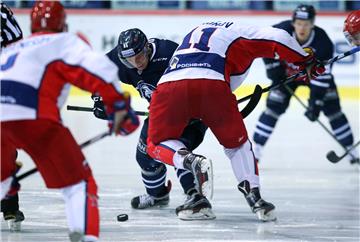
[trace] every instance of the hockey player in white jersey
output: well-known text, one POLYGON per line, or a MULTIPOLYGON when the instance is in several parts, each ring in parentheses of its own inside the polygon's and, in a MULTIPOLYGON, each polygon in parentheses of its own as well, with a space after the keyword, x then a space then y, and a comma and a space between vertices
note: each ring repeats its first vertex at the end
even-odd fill
POLYGON ((150 116, 148 138, 148 152, 153 158, 173 166, 193 172, 201 189, 201 185, 211 171, 208 159, 203 156, 194 154, 187 150, 182 142, 178 139, 183 129, 191 118, 199 118, 208 126, 225 149, 225 153, 231 161, 233 171, 239 183, 238 188, 244 195, 253 213, 257 215, 260 220, 267 221, 276 219, 274 212, 275 206, 261 198, 258 168, 241 114, 238 109, 236 98, 232 91, 239 87, 248 73, 254 59, 260 57, 276 57, 298 65, 300 70, 307 70, 302 78, 312 78, 322 73, 325 68, 311 55, 307 54, 291 36, 284 31, 269 27, 263 28, 243 26, 234 22, 218 22, 205 23, 197 27, 187 34, 173 56, 152 97, 150 105, 150 116))
MULTIPOLYGON (((0 4, 1 10, 1 48, 5 47, 23 38, 22 31, 11 9, 5 3, 1 2, 0 4)), ((8 224, 10 231, 21 231, 21 224, 25 219, 23 212, 19 210, 19 196, 17 191, 13 191, 6 194, 5 198, 1 200, 1 211, 3 214, 4 219, 8 224)), ((15 149, 9 158, 16 162, 17 171, 19 171, 22 165, 21 161, 16 161, 18 152, 15 149)))
POLYGON ((79 146, 68 129, 61 123, 60 109, 64 103, 69 92, 70 84, 93 93, 99 93, 103 98, 109 120, 110 132, 122 135, 131 134, 139 126, 139 120, 131 108, 129 96, 123 94, 117 81, 117 67, 106 57, 99 53, 95 53, 85 41, 74 34, 66 33, 65 10, 59 1, 36 1, 31 13, 31 36, 15 43, 2 50, 1 57, 1 120, 1 197, 3 198, 9 189, 18 189, 12 176, 16 169, 14 160, 9 158, 15 149, 22 149, 29 154, 35 163, 48 188, 61 189, 65 203, 65 207, 71 241, 97 241, 99 236, 99 212, 97 204, 97 186, 89 166, 79 146))

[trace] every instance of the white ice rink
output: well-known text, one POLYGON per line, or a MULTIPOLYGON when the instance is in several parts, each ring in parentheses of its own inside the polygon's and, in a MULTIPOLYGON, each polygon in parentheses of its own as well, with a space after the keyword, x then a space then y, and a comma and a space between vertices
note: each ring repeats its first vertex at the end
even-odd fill
MULTIPOLYGON (((212 159, 214 164, 215 193, 212 202, 213 210, 217 217, 214 221, 180 221, 175 214, 175 208, 183 202, 185 198, 172 168, 168 167, 168 177, 173 183, 170 205, 166 208, 146 210, 132 210, 130 204, 131 198, 144 192, 139 169, 135 159, 135 152, 139 131, 127 138, 119 137, 108 137, 88 147, 83 150, 92 167, 99 187, 101 222, 101 241, 272 241, 337 241, 360 242, 359 171, 345 159, 337 164, 330 163, 325 156, 328 151, 334 150, 339 154, 343 153, 341 147, 316 123, 309 122, 303 115, 303 109, 294 98, 290 107, 286 114, 282 116, 273 135, 267 145, 259 168, 261 176, 262 194, 265 199, 275 204, 278 218, 277 222, 265 223, 259 222, 251 212, 242 195, 236 188, 237 184, 229 162, 213 135, 209 131, 204 142, 196 151, 212 159), (129 220, 125 222, 116 222, 116 216, 121 213, 129 213, 129 220)), ((1 241, 49 241, 67 241, 68 237, 63 201, 60 193, 55 190, 47 190, 38 173, 23 180, 20 195, 20 206, 26 217, 20 233, 10 233, 2 220, 1 227, 1 241)), ((84 113, 63 110, 64 123, 68 125, 80 143, 106 130, 106 123, 94 118, 91 113, 84 113)), ((355 135, 355 141, 359 140, 359 102, 346 100, 342 102, 343 109, 349 120, 355 135)), ((256 121, 264 106, 263 99, 254 112, 247 118, 246 123, 251 137, 256 121)), ((19 158, 25 163, 21 173, 33 167, 33 162, 22 152, 19 158)), ((92 105, 91 99, 80 100, 73 98, 67 103, 75 105, 92 105)), ((138 110, 145 110, 145 105, 141 103, 135 105, 138 110)), ((327 119, 321 115, 321 120, 329 127, 327 119)))

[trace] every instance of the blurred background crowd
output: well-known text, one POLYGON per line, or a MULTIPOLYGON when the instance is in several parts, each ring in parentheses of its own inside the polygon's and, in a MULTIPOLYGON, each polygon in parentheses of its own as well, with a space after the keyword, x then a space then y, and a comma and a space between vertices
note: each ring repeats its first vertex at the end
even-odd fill
MULTIPOLYGON (((66 8, 71 8, 106 9, 118 9, 141 10, 177 9, 180 10, 248 10, 263 11, 267 10, 282 11, 291 11, 298 5, 305 2, 303 1, 282 0, 262 1, 240 0, 192 0, 160 0, 156 1, 152 0, 106 0, 102 1, 65 0, 61 1, 66 8)), ((335 0, 329 1, 323 1, 319 0, 317 1, 304 1, 308 4, 312 4, 318 11, 348 11, 360 9, 360 1, 335 0)), ((17 0, 15 1, 5 1, 10 7, 17 8, 32 8, 34 1, 23 1, 17 0)))

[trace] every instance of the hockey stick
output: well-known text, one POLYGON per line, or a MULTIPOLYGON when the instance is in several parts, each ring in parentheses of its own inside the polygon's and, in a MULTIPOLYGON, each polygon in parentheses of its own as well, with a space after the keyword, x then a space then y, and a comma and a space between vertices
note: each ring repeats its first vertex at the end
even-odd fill
POLYGON ((256 85, 253 93, 250 99, 250 100, 246 106, 241 110, 241 114, 244 120, 252 111, 253 111, 259 102, 261 98, 263 91, 263 90, 260 85, 256 85))
MULTIPOLYGON (((93 112, 93 108, 89 107, 76 106, 68 105, 67 105, 67 110, 78 111, 93 112)), ((149 114, 149 112, 139 111, 135 111, 136 115, 143 116, 148 116, 149 114)))
POLYGON ((360 139, 359 141, 348 149, 346 151, 343 155, 339 156, 333 151, 329 151, 326 156, 329 161, 333 163, 337 163, 338 162, 350 153, 351 149, 352 150, 360 144, 360 139))
MULTIPOLYGON (((84 148, 100 140, 109 135, 110 135, 109 131, 104 132, 86 141, 79 146, 82 148, 84 148)), ((19 181, 34 173, 38 171, 36 167, 14 178, 18 181, 19 181)))
MULTIPOLYGON (((277 83, 275 83, 269 86, 262 89, 262 93, 264 93, 277 88, 284 85, 289 83, 293 81, 298 77, 301 75, 303 75, 305 71, 304 70, 302 71, 297 73, 284 79, 277 83)), ((328 65, 332 64, 337 61, 342 59, 355 53, 360 51, 360 46, 356 46, 358 47, 355 47, 350 50, 338 55, 331 59, 323 63, 324 65, 328 65)), ((249 99, 255 94, 253 93, 238 100, 237 102, 240 103, 249 99)))
POLYGON ((355 53, 360 51, 360 46, 356 46, 358 47, 355 47, 350 50, 338 55, 339 56, 336 56, 329 60, 324 62, 323 64, 326 65, 331 64, 346 57, 351 55, 355 53))

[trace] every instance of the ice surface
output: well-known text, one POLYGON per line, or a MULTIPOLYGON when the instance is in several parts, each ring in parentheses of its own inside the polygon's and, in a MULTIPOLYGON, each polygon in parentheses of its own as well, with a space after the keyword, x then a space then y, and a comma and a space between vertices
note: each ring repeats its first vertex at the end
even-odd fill
MULTIPOLYGON (((168 166, 168 178, 174 181, 170 204, 167 208, 146 210, 132 210, 130 204, 131 198, 144 192, 139 169, 135 160, 135 152, 139 131, 127 138, 119 137, 108 137, 88 147, 83 150, 92 167, 99 187, 101 222, 101 241, 289 241, 360 241, 359 178, 359 171, 345 159, 337 164, 330 163, 326 158, 326 153, 331 149, 342 155, 343 151, 318 124, 309 122, 303 115, 304 109, 293 99, 292 105, 286 114, 282 116, 271 139, 265 149, 263 158, 259 167, 261 175, 262 196, 276 205, 278 218, 276 222, 267 223, 259 222, 251 212, 242 195, 236 188, 237 183, 231 169, 230 163, 212 134, 208 132, 204 142, 196 151, 211 158, 214 164, 214 179, 215 187, 212 205, 217 218, 212 221, 180 221, 175 214, 175 208, 184 201, 183 193, 172 168, 168 166), (125 222, 116 222, 116 216, 121 213, 129 213, 129 220, 125 222)), ((12 233, 8 232, 5 222, 1 222, 1 241, 67 241, 67 228, 62 197, 58 190, 47 190, 38 173, 23 180, 20 196, 20 206, 26 217, 20 233, 12 233)), ((64 123, 70 127, 79 144, 106 130, 106 123, 93 117, 91 113, 84 113, 63 110, 64 123)), ((343 101, 342 106, 352 126, 355 136, 355 140, 359 140, 359 103, 355 101, 343 101)), ((256 121, 264 106, 264 99, 247 119, 246 123, 251 136, 256 121)), ((33 162, 21 151, 19 159, 24 162, 23 172, 33 167, 33 162)), ((82 99, 72 98, 68 103, 74 105, 91 105, 90 99, 82 99)), ((138 110, 145 110, 146 105, 141 102, 135 105, 138 110)), ((322 121, 329 127, 326 117, 321 116, 322 121)))

